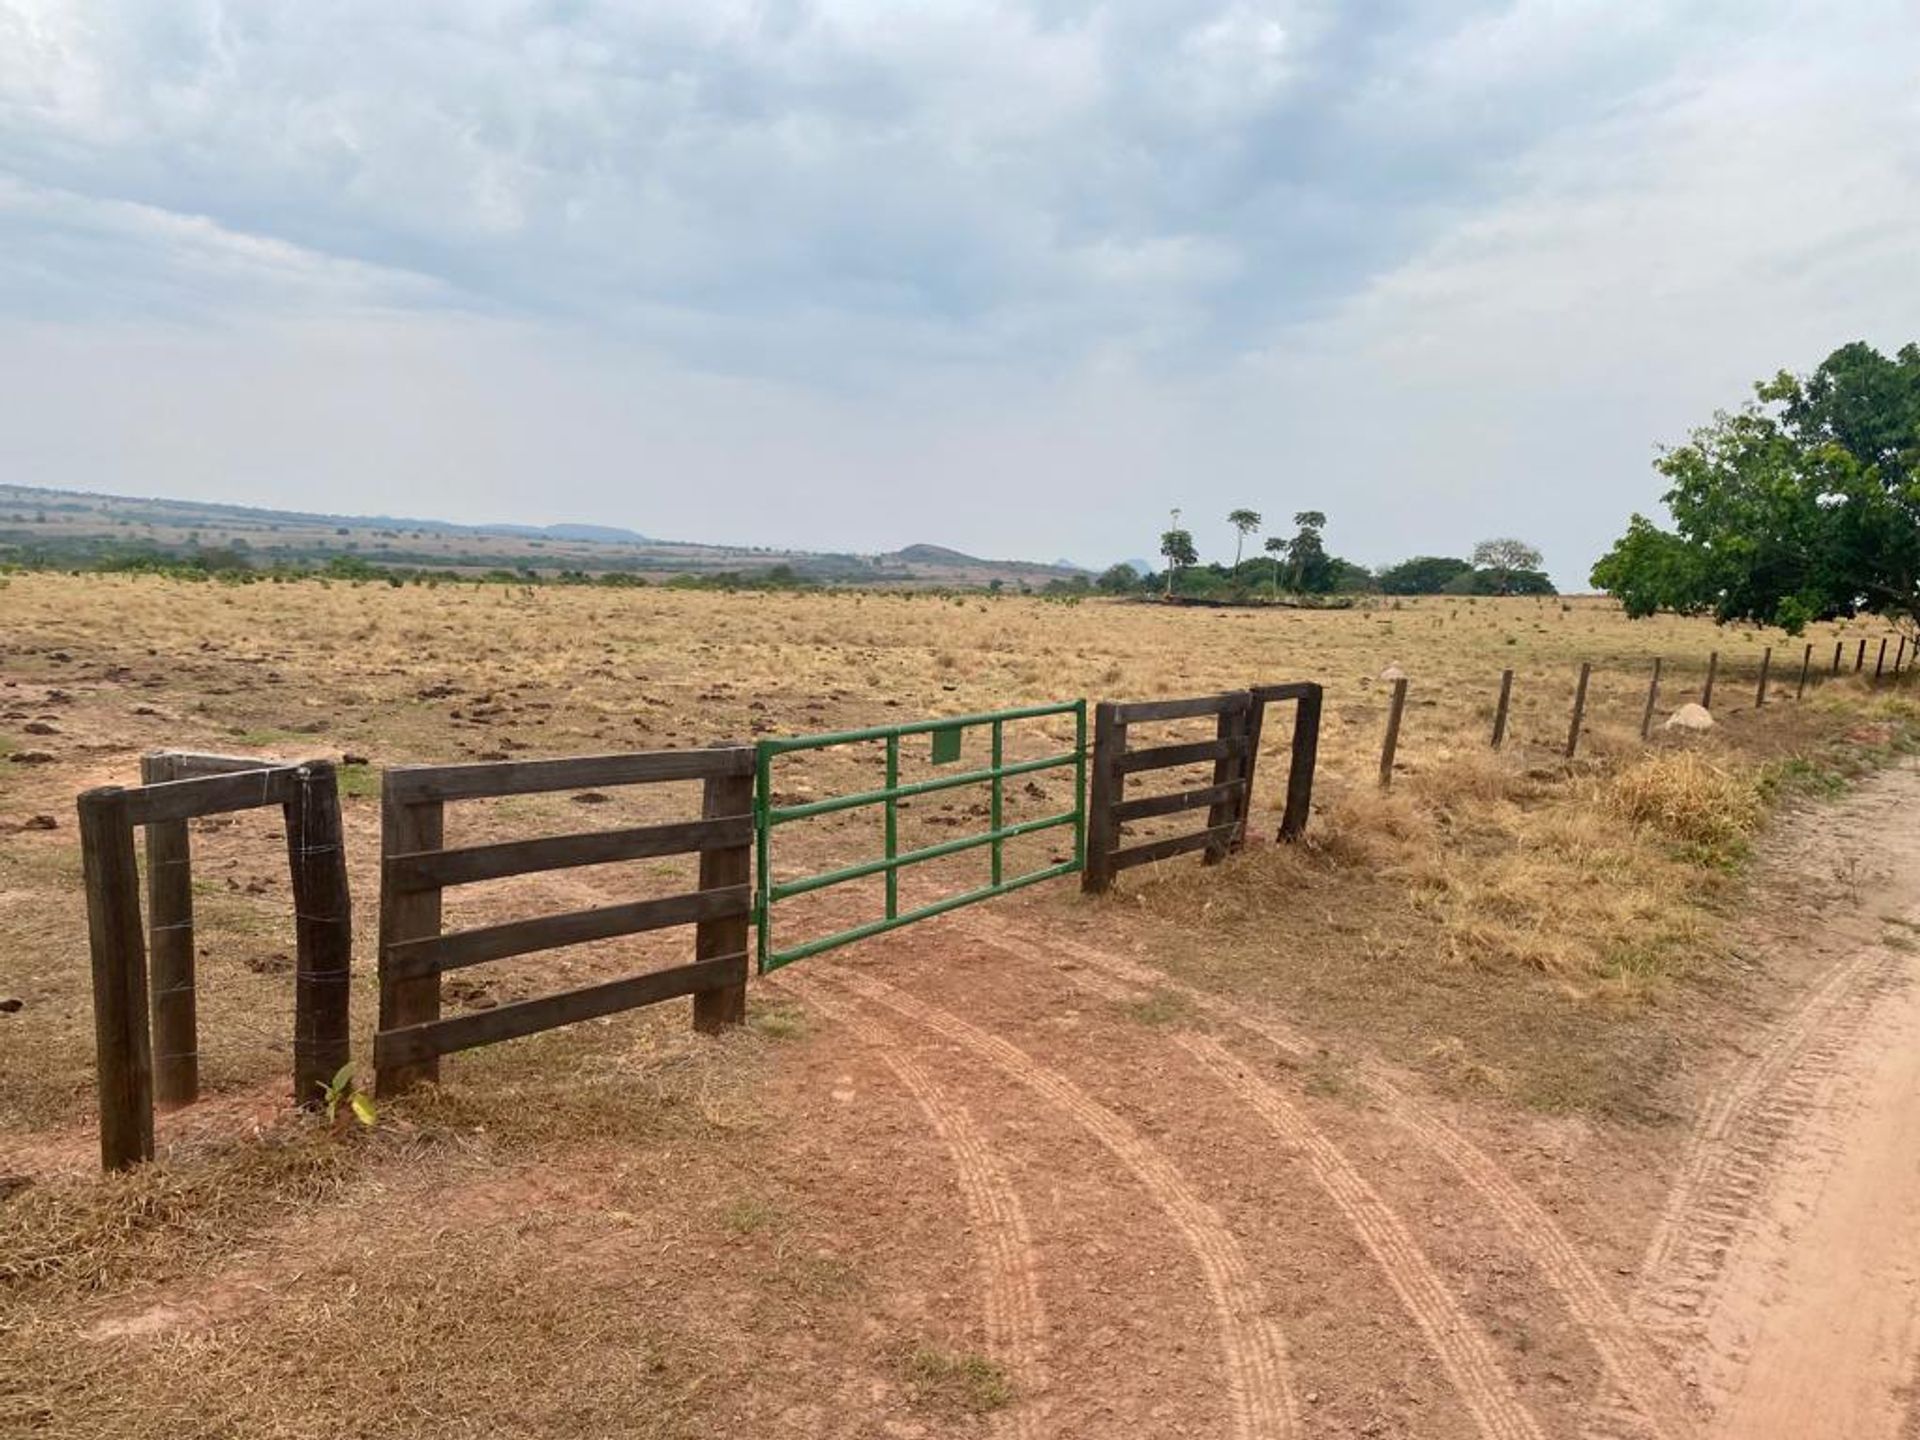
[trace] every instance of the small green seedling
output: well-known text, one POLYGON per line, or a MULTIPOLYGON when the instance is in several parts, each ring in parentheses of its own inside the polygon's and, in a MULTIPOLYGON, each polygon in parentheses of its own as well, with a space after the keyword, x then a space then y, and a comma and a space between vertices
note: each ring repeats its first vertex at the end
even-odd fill
POLYGON ((377 1113, 373 1100, 353 1084, 353 1064, 349 1062, 338 1070, 329 1082, 320 1085, 326 1117, 330 1125, 336 1124, 340 1105, 344 1100, 352 1114, 362 1126, 370 1128, 376 1124, 377 1113))

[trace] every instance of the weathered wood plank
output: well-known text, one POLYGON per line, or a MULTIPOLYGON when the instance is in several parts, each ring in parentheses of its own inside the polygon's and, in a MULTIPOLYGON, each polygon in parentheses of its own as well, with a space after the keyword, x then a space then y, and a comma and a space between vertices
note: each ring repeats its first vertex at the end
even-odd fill
MULTIPOLYGON (((753 835, 752 814, 754 780, 752 774, 709 778, 703 791, 703 824, 741 826, 736 843, 702 848, 698 880, 702 892, 738 889, 750 892, 753 835)), ((693 1025, 696 1031, 711 1034, 746 1023, 746 981, 744 967, 738 982, 694 992, 693 1025)), ((747 953, 749 942, 749 912, 698 921, 695 938, 695 961, 705 962, 747 953)))
POLYGON ((733 815, 689 821, 505 842, 385 857, 384 864, 388 879, 403 893, 440 888, 553 870, 750 844, 753 833, 752 815, 733 815))
POLYGON ((1235 827, 1230 824, 1213 829, 1204 829, 1191 834, 1164 838, 1113 852, 1109 859, 1110 867, 1116 871, 1204 848, 1230 839, 1235 827))
POLYGON ((319 1104, 331 1079, 350 1059, 351 905, 336 773, 331 762, 319 761, 301 766, 296 796, 284 808, 296 927, 296 961, 293 1052, 293 1097, 295 1106, 310 1107, 319 1104))
POLYGON ((394 1070, 417 1070, 433 1063, 441 1055, 519 1037, 681 996, 746 984, 747 954, 742 952, 555 995, 506 1004, 490 1010, 381 1031, 375 1035, 374 1059, 383 1077, 394 1070))
POLYGON ((1383 742, 1378 781, 1382 789, 1390 788, 1409 684, 1408 679, 1404 677, 1394 681, 1386 730, 1383 742))
POLYGON ((127 792, 129 821, 135 825, 152 825, 286 803, 296 789, 296 767, 283 766, 168 781, 127 792))
POLYGON ((1253 698, 1245 691, 1234 691, 1199 697, 1139 702, 1122 702, 1117 705, 1118 717, 1123 724, 1134 724, 1242 712, 1249 708, 1253 698))
POLYGON ((484 798, 591 787, 685 780, 752 773, 754 751, 748 746, 721 747, 438 766, 395 766, 384 772, 385 791, 401 802, 484 798))
POLYGON ((1282 842, 1297 841, 1304 832, 1309 821, 1323 706, 1324 690, 1317 682, 1300 686, 1291 748, 1287 795, 1282 821, 1277 837, 1282 842))
POLYGON ((1243 781, 1235 780, 1166 794, 1144 797, 1125 801, 1113 807, 1114 818, 1122 822, 1181 812, 1236 799, 1246 788, 1243 781))
POLYGON ((1096 704, 1086 827, 1086 851, 1082 877, 1082 893, 1099 894, 1111 888, 1113 872, 1109 859, 1117 841, 1118 823, 1113 814, 1115 802, 1121 792, 1121 780, 1116 764, 1126 744, 1126 725, 1118 719, 1118 706, 1111 701, 1096 704))
POLYGON ((1115 758, 1115 771, 1119 774, 1239 757, 1245 754, 1246 742, 1244 735, 1231 738, 1151 747, 1125 752, 1115 758))
POLYGON ((172 772, 168 779, 200 778, 209 776, 288 767, 290 762, 283 760, 228 755, 206 752, 167 750, 153 753, 158 757, 170 761, 172 772))
MULTIPOLYGON (((403 892, 392 884, 383 864, 379 918, 379 1028, 384 1031, 410 1027, 432 1021, 440 1015, 441 989, 438 971, 413 976, 400 973, 392 960, 395 946, 438 935, 442 924, 442 895, 440 891, 403 892)), ((382 855, 436 850, 441 846, 444 832, 444 808, 439 801, 399 803, 388 787, 393 771, 383 776, 382 855)), ((377 1064, 377 1093, 382 1096, 401 1094, 420 1082, 438 1079, 437 1059, 429 1058, 410 1064, 377 1064)))
POLYGON ((96 1041, 96 1061, 102 1164, 108 1170, 124 1169, 152 1158, 154 1144, 151 1049, 147 1003, 147 969, 139 900, 139 879, 129 811, 131 792, 116 786, 83 792, 77 802, 88 919, 96 1041))
POLYGON ((747 885, 741 884, 718 890, 698 891, 396 942, 388 946, 385 960, 395 977, 410 977, 440 972, 544 950, 701 921, 723 919, 751 913, 751 896, 747 885))
MULTIPOLYGON (((189 830, 184 819, 147 825, 145 832, 152 1053, 155 1103, 168 1108, 193 1103, 198 1097, 196 978, 189 830)), ((160 784, 180 778, 181 755, 163 752, 141 757, 142 784, 160 784)))

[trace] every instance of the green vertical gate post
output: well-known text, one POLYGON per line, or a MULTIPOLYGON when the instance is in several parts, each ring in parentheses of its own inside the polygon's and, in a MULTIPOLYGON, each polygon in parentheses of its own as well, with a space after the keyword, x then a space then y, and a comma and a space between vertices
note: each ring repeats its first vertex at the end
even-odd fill
POLYGON ((1075 843, 1073 865, 1076 871, 1084 868, 1086 856, 1087 824, 1087 782, 1088 732, 1086 703, 1084 699, 1075 705, 1076 732, 1075 753, 1075 795, 1076 799, 1074 829, 1075 843))
POLYGON ((888 920, 896 920, 898 913, 898 870, 894 863, 898 853, 897 791, 899 783, 899 746, 897 734, 889 734, 886 740, 885 786, 888 792, 884 807, 884 851, 888 866, 885 872, 885 913, 888 920))
POLYGON ((1003 778, 1000 773, 1003 762, 1003 721, 995 718, 991 727, 990 764, 994 774, 991 784, 990 813, 990 828, 996 835, 991 844, 991 884, 997 887, 1003 883, 1003 840, 997 836, 1003 825, 1003 778))
POLYGON ((764 744, 756 748, 756 776, 753 806, 755 825, 755 905, 756 963, 759 973, 765 973, 769 966, 772 924, 770 854, 771 764, 773 751, 764 744))

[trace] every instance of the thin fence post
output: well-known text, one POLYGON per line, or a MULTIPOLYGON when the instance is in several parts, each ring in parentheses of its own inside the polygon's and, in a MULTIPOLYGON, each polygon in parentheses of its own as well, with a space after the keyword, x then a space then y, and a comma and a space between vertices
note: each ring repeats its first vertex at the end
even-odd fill
POLYGON ((1763 653, 1756 692, 1755 709, 1762 708, 1766 702, 1767 686, 1771 660, 1772 647, 1766 647, 1763 653))
MULTIPOLYGON (((1253 771, 1251 716, 1253 705, 1251 692, 1247 692, 1247 706, 1222 711, 1217 719, 1216 738, 1224 749, 1232 749, 1235 741, 1240 743, 1241 755, 1224 755, 1215 762, 1213 784, 1227 785, 1237 778, 1241 781, 1241 797, 1250 794, 1253 771)), ((1209 807, 1206 823, 1209 830, 1234 824, 1239 816, 1240 795, 1229 799, 1215 802, 1209 807)), ((1236 828, 1224 838, 1217 838, 1207 845, 1202 856, 1203 865, 1215 865, 1225 860, 1235 847, 1234 841, 1239 832, 1236 828)))
POLYGON ((1714 686, 1717 673, 1718 654, 1716 650, 1710 653, 1709 662, 1702 692, 1700 703, 1703 708, 1710 710, 1714 686))
POLYGON ((321 1102, 334 1076, 350 1061, 351 908, 336 771, 331 761, 313 761, 298 768, 294 798, 283 806, 296 922, 296 960, 293 1056, 293 1099, 296 1107, 312 1108, 321 1102))
MULTIPOLYGON (((186 820, 160 822, 145 827, 148 908, 149 982, 155 1102, 164 1109, 190 1104, 198 1098, 195 944, 189 833, 186 820)), ((161 784, 180 778, 178 758, 164 753, 141 757, 142 784, 161 784)))
POLYGON ((1907 646, 1906 636, 1900 635, 1898 641, 1893 668, 1893 673, 1896 678, 1901 674, 1903 660, 1907 646))
POLYGON ((1591 662, 1582 662, 1577 684, 1565 754, 1569 760, 1576 756, 1583 718, 1591 669, 1591 662))
POLYGON ((1503 669, 1494 721, 1491 745, 1496 750, 1501 748, 1504 742, 1507 728, 1514 671, 1510 668, 1503 669))
POLYGON ((1840 672, 1844 647, 1844 641, 1836 639, 1831 669, 1831 674, 1837 676, 1840 672))
POLYGON ((1320 686, 1315 684, 1302 694, 1297 702, 1292 741, 1286 803, 1277 839, 1281 841, 1296 841, 1305 831, 1309 818, 1321 720, 1323 693, 1320 686))
POLYGON ((1802 699, 1807 685, 1813 647, 1812 642, 1807 642, 1803 656, 1803 662, 1798 679, 1796 690, 1796 701, 1802 699))
POLYGON ((109 1170, 125 1169, 153 1158, 152 1056, 149 1029, 145 947, 139 904, 139 878, 125 789, 105 787, 84 792, 77 801, 88 920, 96 1042, 96 1061, 102 1165, 109 1170))
POLYGON ((1405 677, 1395 680, 1380 764, 1379 783, 1382 789, 1390 788, 1394 761, 1409 682, 1405 677))
POLYGON ((1653 718, 1656 711, 1663 662, 1661 657, 1655 657, 1653 664, 1653 669, 1643 713, 1640 729, 1640 737, 1644 742, 1649 738, 1653 718))
POLYGON ((1854 673, 1859 674, 1864 669, 1864 658, 1868 641, 1863 636, 1858 643, 1854 668, 1854 673))
POLYGON ((1100 701, 1095 708, 1093 767, 1089 785, 1087 828, 1087 850, 1082 876, 1083 893, 1104 894, 1113 884, 1112 856, 1117 838, 1113 812, 1120 780, 1116 762, 1125 743, 1125 726, 1119 722, 1116 702, 1100 701))
MULTIPOLYGON (((749 915, 743 914, 697 922, 695 937, 695 959, 700 962, 739 954, 741 980, 736 984, 694 993, 692 1028, 708 1035, 745 1023, 747 954, 749 946, 749 915)), ((737 845, 700 852, 698 883, 701 891, 747 885, 751 877, 752 847, 750 840, 737 845)), ((704 782, 701 816, 706 819, 751 815, 754 802, 754 777, 750 772, 736 775, 709 776, 704 782)))
POLYGON ((1881 680, 1885 662, 1887 642, 1884 636, 1879 643, 1873 680, 1873 684, 1877 687, 1881 680))

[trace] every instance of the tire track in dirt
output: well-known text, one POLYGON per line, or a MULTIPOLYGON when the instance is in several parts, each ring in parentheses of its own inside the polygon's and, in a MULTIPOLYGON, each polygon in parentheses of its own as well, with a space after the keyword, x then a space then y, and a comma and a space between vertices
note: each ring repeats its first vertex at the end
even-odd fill
POLYGON ((1030 1399, 1042 1392, 1046 1377, 1046 1320, 1040 1294, 1031 1232, 1023 1205, 985 1135, 968 1111, 912 1060, 893 1033, 880 1024, 819 993, 817 986, 800 994, 803 1001, 853 1033, 868 1046, 915 1100, 927 1121, 949 1151, 971 1221, 983 1283, 985 1328, 990 1355, 1009 1370, 1023 1400, 992 1415, 993 1430, 1018 1440, 1039 1440, 1040 1418, 1030 1399))
POLYGON ((815 977, 841 986, 958 1043, 1071 1116, 1132 1173, 1179 1232, 1202 1270, 1218 1324, 1234 1435, 1239 1440, 1268 1440, 1299 1434, 1299 1420, 1284 1337, 1266 1313, 1268 1301, 1231 1232, 1180 1171, 1124 1119, 1004 1039, 876 979, 843 969, 822 967, 815 977))
POLYGON ((1902 957, 1881 946, 1862 948, 1835 966, 1804 1002, 1767 1036, 1759 1051, 1724 1080, 1702 1113, 1683 1151, 1680 1171, 1642 1261, 1632 1308, 1637 1317, 1684 1343, 1697 1340, 1712 1306, 1724 1255, 1755 1206, 1776 1150, 1811 1108, 1871 1014, 1873 998, 1898 971, 1902 957))
POLYGON ((1545 1440, 1544 1433, 1522 1402, 1481 1329, 1448 1290, 1399 1217, 1362 1178, 1342 1153, 1273 1087, 1261 1080, 1213 1038, 1187 1032, 1173 1038, 1265 1122, 1277 1137, 1304 1154, 1315 1177, 1350 1224, 1421 1331, 1482 1434, 1493 1440, 1545 1440))
MULTIPOLYGON (((1598 1355, 1619 1401, 1633 1410, 1641 1433, 1673 1440, 1695 1433, 1694 1409, 1676 1378, 1646 1343, 1632 1315, 1615 1298, 1549 1214, 1490 1157, 1404 1092, 1377 1060, 1362 1060, 1359 1077, 1392 1119, 1455 1170, 1494 1215, 1508 1228, 1548 1284, 1552 1286, 1598 1355)), ((1293 1059, 1309 1059, 1318 1048, 1306 1035, 1278 1018, 1256 1013, 1129 960, 1071 940, 1049 936, 1046 944, 1087 968, 1148 991, 1157 987, 1175 994, 1206 1015, 1262 1039, 1293 1059)), ((990 925, 988 942, 1041 962, 1050 958, 1027 942, 990 925)), ((1114 998, 1102 983, 1068 970, 1069 980, 1114 998)))

